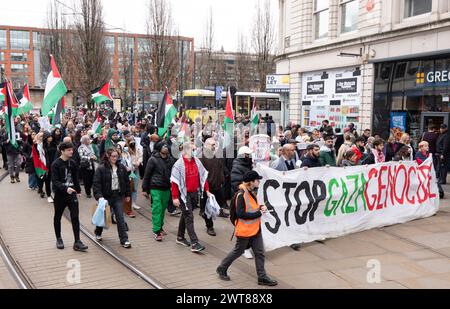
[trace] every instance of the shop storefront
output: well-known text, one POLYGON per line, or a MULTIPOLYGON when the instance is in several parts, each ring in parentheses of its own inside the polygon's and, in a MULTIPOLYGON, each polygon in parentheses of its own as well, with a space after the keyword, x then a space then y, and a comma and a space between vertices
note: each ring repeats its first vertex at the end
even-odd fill
POLYGON ((360 68, 351 67, 349 68, 344 68, 306 73, 302 74, 302 126, 311 129, 320 127, 323 120, 329 120, 331 125, 335 128, 339 128, 343 129, 348 123, 354 123, 359 130, 360 123, 360 109, 362 93, 362 78, 360 68))
POLYGON ((442 123, 449 125, 450 105, 450 54, 425 58, 393 61, 389 62, 375 63, 374 68, 375 73, 374 86, 373 115, 373 131, 379 134, 384 138, 388 138, 391 127, 399 127, 411 135, 413 141, 416 145, 429 126, 439 127, 442 123))

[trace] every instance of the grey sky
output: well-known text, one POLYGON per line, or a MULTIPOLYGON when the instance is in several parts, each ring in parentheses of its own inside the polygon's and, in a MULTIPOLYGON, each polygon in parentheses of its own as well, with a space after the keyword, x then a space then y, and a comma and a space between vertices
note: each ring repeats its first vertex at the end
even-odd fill
MULTIPOLYGON (((219 49, 223 46, 226 51, 235 51, 239 32, 249 35, 252 23, 256 4, 258 0, 171 0, 175 24, 179 27, 180 35, 194 37, 196 41, 195 46, 199 47, 201 42, 206 18, 210 7, 212 8, 215 21, 215 48, 219 49)), ((102 0, 104 5, 105 22, 116 27, 124 28, 131 32, 145 33, 146 4, 147 0, 102 0)), ((0 24, 5 25, 40 27, 45 26, 46 12, 49 0, 18 0, 10 1, 2 0, 0 11, 0 24)), ((278 16, 277 0, 271 0, 274 19, 278 16)), ((71 4, 72 0, 64 0, 66 4, 71 4)))

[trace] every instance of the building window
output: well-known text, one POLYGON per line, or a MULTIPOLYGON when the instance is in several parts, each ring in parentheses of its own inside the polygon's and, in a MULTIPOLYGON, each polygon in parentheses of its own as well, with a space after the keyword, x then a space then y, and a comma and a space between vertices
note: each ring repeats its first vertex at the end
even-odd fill
POLYGON ((423 14, 430 13, 432 9, 432 0, 405 0, 405 18, 411 17, 423 14))
POLYGON ((287 48, 291 47, 290 46, 290 39, 291 37, 289 36, 287 37, 285 37, 284 43, 284 47, 287 48))
POLYGON ((145 53, 145 52, 150 51, 150 45, 151 47, 150 40, 151 39, 139 38, 138 39, 138 50, 140 54, 145 53))
POLYGON ((329 22, 329 1, 327 0, 315 0, 314 10, 315 28, 315 39, 319 39, 324 38, 328 36, 329 22))
POLYGON ((28 65, 24 64, 11 64, 11 72, 14 73, 27 73, 28 71, 28 65))
POLYGON ((36 32, 33 32, 33 46, 35 50, 38 49, 40 49, 41 45, 41 37, 40 33, 36 32))
POLYGON ((27 53, 11 53, 10 56, 10 60, 13 61, 22 62, 26 62, 28 57, 27 53))
POLYGON ((358 26, 359 6, 359 1, 355 0, 347 1, 349 0, 342 0, 341 3, 341 32, 344 33, 357 30, 358 26))
POLYGON ((106 47, 110 54, 114 54, 115 52, 115 37, 111 36, 106 36, 105 39, 105 43, 106 47))
POLYGON ((11 47, 10 47, 12 50, 17 49, 21 50, 19 49, 28 50, 30 47, 30 39, 29 32, 27 31, 10 31, 10 41, 11 47))
POLYGON ((7 49, 7 35, 6 30, 0 30, 0 49, 7 49))

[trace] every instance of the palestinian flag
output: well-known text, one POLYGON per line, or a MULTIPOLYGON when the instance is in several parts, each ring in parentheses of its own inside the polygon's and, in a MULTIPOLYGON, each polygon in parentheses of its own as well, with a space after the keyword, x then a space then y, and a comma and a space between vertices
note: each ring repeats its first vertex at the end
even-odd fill
POLYGON ((15 99, 12 88, 9 82, 5 82, 7 83, 0 84, 0 88, 5 99, 5 111, 6 129, 8 134, 8 138, 11 144, 16 148, 18 148, 18 146, 15 127, 14 120, 19 105, 15 99))
POLYGON ((33 106, 30 98, 29 87, 26 83, 22 90, 15 94, 19 103, 18 112, 19 115, 25 114, 32 110, 33 106))
POLYGON ((53 108, 54 108, 67 92, 67 89, 64 82, 61 78, 60 74, 55 62, 53 55, 50 55, 51 59, 51 71, 48 76, 45 91, 42 110, 42 115, 48 115, 53 108))
POLYGON ((96 104, 100 104, 106 101, 113 101, 113 99, 110 93, 110 84, 108 81, 106 84, 92 91, 91 90, 92 99, 96 104))
POLYGON ((97 111, 97 116, 92 128, 95 133, 96 134, 101 135, 102 131, 101 118, 98 112, 97 111))
POLYGON ((48 173, 48 169, 46 166, 46 160, 45 155, 41 155, 37 149, 38 145, 33 145, 32 148, 32 156, 36 174, 39 178, 41 178, 46 174, 48 173))
POLYGON ((251 113, 251 126, 252 128, 256 128, 259 124, 260 122, 260 118, 258 113, 257 104, 257 98, 255 97, 254 99, 252 112, 251 113))
POLYGON ((3 93, 3 88, 0 88, 0 103, 4 102, 5 98, 4 94, 3 93))
POLYGON ((53 127, 57 125, 61 124, 61 115, 65 113, 65 100, 64 95, 59 101, 52 111, 53 111, 52 118, 52 123, 53 127))
POLYGON ((166 91, 163 100, 159 106, 157 113, 157 120, 158 134, 161 138, 162 137, 167 133, 169 126, 173 121, 176 116, 177 112, 177 110, 175 107, 171 98, 168 90, 166 88, 166 91))
POLYGON ((234 117, 233 104, 230 89, 227 94, 226 111, 223 125, 225 142, 224 145, 225 149, 226 148, 233 144, 234 138, 234 117))

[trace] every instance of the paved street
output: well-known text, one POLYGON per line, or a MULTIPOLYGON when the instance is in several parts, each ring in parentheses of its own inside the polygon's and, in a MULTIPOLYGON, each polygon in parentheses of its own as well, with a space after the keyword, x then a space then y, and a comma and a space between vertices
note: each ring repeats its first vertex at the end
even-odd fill
MULTIPOLYGON (((450 199, 442 200, 441 210, 437 216, 400 225, 358 233, 341 238, 307 244, 298 253, 286 247, 267 254, 266 264, 268 273, 280 281, 280 288, 450 288, 450 199), (381 266, 381 284, 368 284, 367 277, 369 260, 378 260, 381 266)), ((52 223, 53 207, 35 193, 26 189, 25 183, 13 185, 3 181, 0 186, 0 195, 11 199, 2 199, 0 206, 0 230, 12 252, 35 286, 39 288, 149 288, 146 284, 99 249, 93 242, 83 238, 89 248, 89 254, 74 253, 70 247, 72 240, 71 226, 63 218, 63 236, 66 242, 66 250, 60 252, 55 249, 52 223), (77 284, 67 283, 67 262, 70 258, 79 260, 82 268, 81 282, 77 284)), ((156 243, 153 239, 150 220, 151 216, 149 202, 141 197, 139 203, 143 208, 135 219, 127 219, 133 248, 128 251, 120 247, 115 228, 104 232, 104 244, 125 258, 134 265, 157 280, 165 288, 257 288, 254 261, 242 258, 230 268, 231 282, 222 282, 216 277, 215 268, 223 257, 230 251, 234 244, 230 239, 232 228, 228 219, 218 219, 215 223, 218 237, 207 236, 202 219, 196 215, 196 229, 201 241, 205 242, 207 248, 204 254, 196 255, 174 243, 179 218, 167 217, 166 231, 170 233, 162 243, 156 243)), ((90 213, 93 200, 86 200, 83 196, 80 209, 81 223, 92 232, 93 228, 90 222, 90 213)), ((0 288, 14 288, 14 284, 0 260, 0 288)), ((450 197, 450 185, 446 189, 450 197)))

